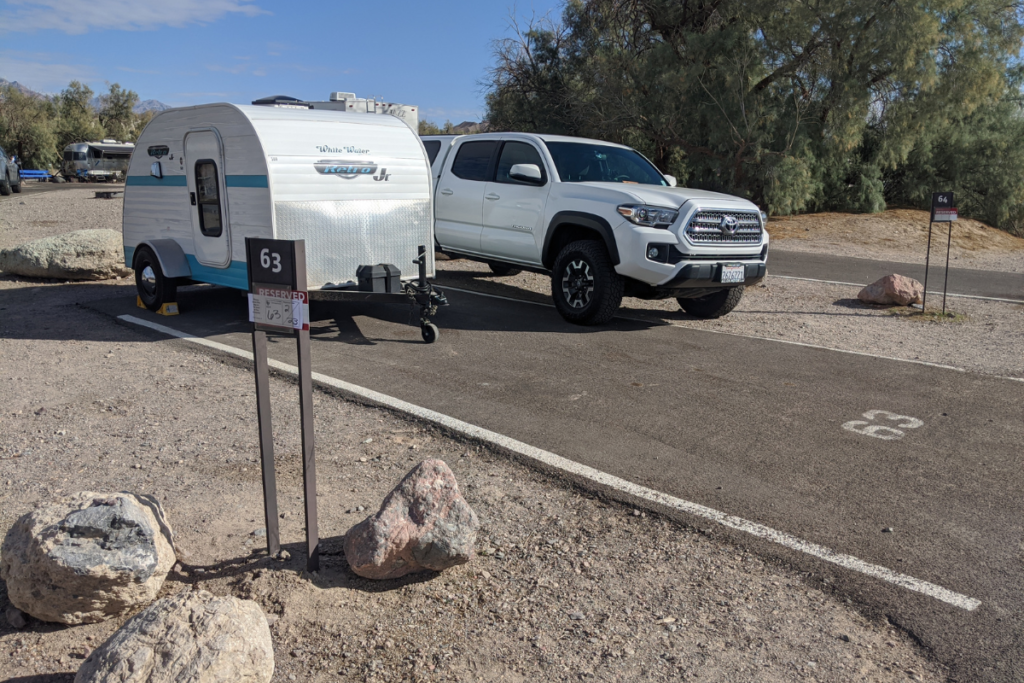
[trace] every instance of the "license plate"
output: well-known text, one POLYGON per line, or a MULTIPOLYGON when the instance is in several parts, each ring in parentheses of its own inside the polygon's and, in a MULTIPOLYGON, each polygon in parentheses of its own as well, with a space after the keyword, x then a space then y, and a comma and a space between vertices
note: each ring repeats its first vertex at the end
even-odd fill
POLYGON ((721 282, 724 283, 741 283, 745 281, 745 266, 741 264, 737 265, 731 264, 722 265, 721 282))

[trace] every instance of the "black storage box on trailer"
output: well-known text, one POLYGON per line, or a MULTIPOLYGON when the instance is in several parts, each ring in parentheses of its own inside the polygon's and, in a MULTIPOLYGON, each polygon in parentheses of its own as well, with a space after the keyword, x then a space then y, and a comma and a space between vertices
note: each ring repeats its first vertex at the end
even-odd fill
POLYGON ((377 265, 363 265, 358 267, 357 272, 358 285, 359 291, 382 293, 401 293, 403 289, 400 279, 401 275, 400 269, 392 264, 379 264, 377 265))

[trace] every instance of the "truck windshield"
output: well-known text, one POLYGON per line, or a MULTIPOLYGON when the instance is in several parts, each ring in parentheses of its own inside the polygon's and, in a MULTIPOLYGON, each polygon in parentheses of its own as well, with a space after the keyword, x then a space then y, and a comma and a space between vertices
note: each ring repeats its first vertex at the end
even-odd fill
POLYGON ((545 142, 563 182, 623 182, 667 186, 668 184, 655 167, 635 150, 591 143, 563 142, 545 142))

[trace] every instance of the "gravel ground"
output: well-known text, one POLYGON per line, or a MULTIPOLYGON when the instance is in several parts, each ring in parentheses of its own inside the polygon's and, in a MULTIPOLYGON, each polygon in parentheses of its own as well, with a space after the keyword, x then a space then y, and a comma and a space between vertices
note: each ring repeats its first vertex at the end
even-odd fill
MULTIPOLYGON (((0 528, 6 529, 37 502, 83 489, 139 491, 159 495, 176 532, 181 569, 169 575, 164 595, 192 586, 256 600, 271 618, 277 665, 274 681, 660 681, 693 679, 721 681, 873 681, 944 680, 944 671, 929 661, 908 635, 864 617, 842 599, 809 585, 803 577, 705 533, 592 496, 478 445, 450 438, 430 426, 317 391, 315 396, 320 528, 324 549, 321 571, 313 577, 302 573, 301 471, 296 386, 284 378, 272 380, 282 537, 293 558, 284 562, 266 559, 254 531, 263 527, 252 372, 244 364, 200 352, 176 340, 154 340, 74 303, 91 298, 129 294, 130 285, 39 283, 0 278, 0 528), (447 572, 373 584, 349 572, 340 546, 343 533, 366 514, 345 512, 359 505, 371 512, 411 466, 430 456, 448 461, 482 522, 477 560, 447 572)), ((1 672, 6 680, 69 683, 82 658, 124 622, 116 621, 68 628, 34 621, 21 632, 0 624, 1 672)), ((0 611, 8 605, 0 583, 0 611)))
POLYGON ((112 191, 123 190, 123 185, 91 185, 86 189, 68 189, 64 186, 58 186, 51 190, 29 194, 11 195, 0 201, 0 249, 6 249, 37 239, 56 235, 75 230, 108 228, 121 232, 123 199, 95 199, 95 191, 112 191))
MULTIPOLYGON (((649 301, 626 297, 619 315, 715 332, 789 341, 910 360, 917 360, 1002 376, 1024 377, 1024 305, 948 297, 946 310, 961 314, 954 320, 924 319, 910 314, 911 308, 872 306, 855 299, 860 288, 768 277, 760 285, 748 288, 736 310, 717 320, 698 320, 683 312, 675 300, 649 301)), ((546 303, 550 302, 550 277, 527 272, 505 277, 494 276, 486 265, 466 260, 447 261, 437 258, 438 282, 442 285, 546 303)), ((939 302, 929 298, 929 310, 939 302)))

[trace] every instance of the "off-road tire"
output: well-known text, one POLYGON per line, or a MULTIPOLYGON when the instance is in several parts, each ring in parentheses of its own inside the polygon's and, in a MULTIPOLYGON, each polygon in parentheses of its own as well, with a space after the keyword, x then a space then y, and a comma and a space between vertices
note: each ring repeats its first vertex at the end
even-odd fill
POLYGON ((166 303, 176 302, 176 282, 164 276, 158 260, 152 250, 147 247, 141 247, 137 253, 134 262, 136 286, 139 297, 148 310, 156 312, 166 303))
POLYGON ((489 262, 488 265, 493 274, 500 277, 517 275, 522 272, 522 270, 508 264, 497 262, 489 262))
POLYGON ((12 191, 12 187, 6 175, 0 181, 0 196, 9 196, 12 191))
POLYGON ((719 318, 729 313, 737 306, 741 299, 745 289, 743 285, 721 290, 712 294, 697 298, 677 298, 678 303, 685 312, 698 318, 709 319, 719 318))
POLYGON ((606 248, 599 241, 581 240, 569 244, 562 249, 555 260, 552 272, 552 295, 556 309, 567 322, 582 325, 596 325, 609 322, 619 308, 624 290, 624 278, 615 272, 606 248))
POLYGON ((18 180, 17 184, 11 184, 11 188, 13 193, 21 193, 22 189, 22 181, 19 173, 18 180))

